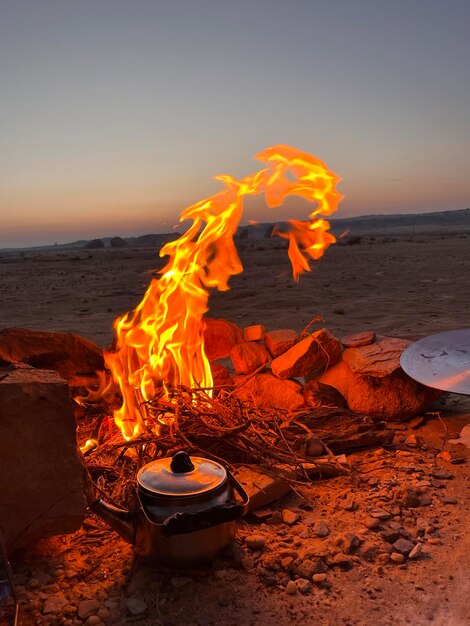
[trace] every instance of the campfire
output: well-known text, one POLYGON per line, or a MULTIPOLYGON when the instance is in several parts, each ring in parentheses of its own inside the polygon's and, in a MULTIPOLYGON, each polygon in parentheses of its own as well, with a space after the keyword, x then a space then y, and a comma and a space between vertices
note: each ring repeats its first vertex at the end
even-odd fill
MULTIPOLYGON (((112 383, 119 388, 122 404, 114 413, 114 417, 126 441, 150 430, 158 435, 161 421, 168 423, 167 410, 177 406, 177 402, 168 402, 175 389, 204 390, 209 398, 213 396, 213 376, 206 352, 203 316, 207 313, 210 290, 227 291, 229 278, 243 270, 233 239, 243 214, 243 201, 246 196, 263 194, 267 205, 271 208, 282 203, 286 197, 294 195, 317 204, 306 222, 291 220, 289 232, 276 232, 289 240, 289 255, 295 279, 309 269, 309 260, 318 259, 335 239, 328 231, 329 222, 316 216, 333 214, 342 196, 336 191, 337 177, 317 158, 287 146, 275 146, 260 153, 256 158, 266 163, 268 167, 240 180, 227 176, 215 177, 226 185, 224 190, 187 208, 180 217, 180 222, 192 221, 183 235, 163 247, 159 256, 170 258, 158 277, 152 280, 141 302, 134 311, 116 320, 114 349, 105 354, 106 365, 111 374, 112 383), (159 404, 163 411, 156 410, 159 404)), ((258 359, 266 359, 259 366, 268 362, 270 355, 259 353, 258 359)), ((197 404, 202 399, 196 392, 193 399, 197 404)))
MULTIPOLYGON (((293 277, 297 281, 335 240, 324 217, 333 214, 342 198, 336 188, 339 178, 317 158, 287 146, 272 147, 257 156, 267 167, 238 181, 229 175, 215 177, 226 185, 222 191, 185 209, 179 221, 192 221, 184 235, 164 245, 159 254, 169 260, 152 282, 136 309, 114 321, 115 338, 112 349, 104 352, 78 336, 10 329, 1 333, 3 361, 57 370, 68 382, 77 406, 81 447, 97 491, 119 504, 128 505, 133 496, 133 477, 144 464, 170 456, 182 448, 233 468, 251 466, 294 484, 315 475, 324 476, 347 471, 335 455, 365 446, 390 444, 395 433, 386 421, 401 421, 420 412, 441 394, 408 378, 400 368, 399 357, 409 342, 365 332, 339 339, 322 326, 322 319, 316 316, 300 334, 292 329, 267 330, 262 323, 242 328, 227 320, 208 317, 210 290, 227 291, 230 277, 243 271, 234 240, 242 215, 244 197, 262 193, 269 208, 279 205, 289 196, 298 196, 315 205, 306 221, 290 220, 287 228, 273 229, 273 234, 286 239, 293 277)), ((23 379, 25 370, 17 369, 5 379, 23 379)), ((81 461, 76 459, 74 472, 80 471, 81 461)), ((64 527, 73 527, 78 515, 64 527)), ((87 482, 85 500, 91 499, 87 482)), ((20 546, 16 535, 10 543, 20 546)), ((26 372, 32 384, 37 380, 26 372)))

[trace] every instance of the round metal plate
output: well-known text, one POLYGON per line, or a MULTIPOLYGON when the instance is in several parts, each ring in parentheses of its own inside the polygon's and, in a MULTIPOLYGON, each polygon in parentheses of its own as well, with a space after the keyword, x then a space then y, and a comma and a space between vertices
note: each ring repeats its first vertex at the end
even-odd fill
POLYGON ((421 383, 430 387, 459 394, 470 395, 470 328, 444 332, 426 337, 412 344, 402 353, 400 362, 403 369, 410 377, 421 383))

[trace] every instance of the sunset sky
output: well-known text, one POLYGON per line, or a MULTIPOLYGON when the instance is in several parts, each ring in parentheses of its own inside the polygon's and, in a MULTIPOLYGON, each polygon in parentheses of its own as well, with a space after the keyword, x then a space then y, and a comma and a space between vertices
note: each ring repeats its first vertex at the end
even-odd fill
MULTIPOLYGON (((346 196, 336 217, 378 213, 404 213, 466 208, 470 203, 470 0, 0 0, 0 247, 71 241, 75 239, 169 231, 183 208, 221 188, 211 177, 219 173, 245 176, 260 167, 251 157, 268 146, 283 142, 316 155, 343 179, 339 189, 346 196)), ((289 218, 289 207, 274 213, 254 206, 245 217, 264 221, 289 218)))

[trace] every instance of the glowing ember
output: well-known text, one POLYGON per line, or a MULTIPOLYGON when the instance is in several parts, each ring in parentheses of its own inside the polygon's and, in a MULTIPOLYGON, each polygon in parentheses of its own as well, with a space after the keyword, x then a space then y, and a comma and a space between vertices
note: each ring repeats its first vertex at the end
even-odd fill
POLYGON ((152 280, 141 302, 135 310, 117 319, 114 325, 116 337, 114 351, 105 354, 106 364, 122 394, 122 405, 115 413, 115 419, 126 439, 132 439, 145 428, 145 410, 142 403, 166 392, 168 386, 212 387, 212 377, 209 363, 204 351, 202 318, 208 309, 209 289, 228 290, 228 279, 243 269, 234 244, 234 237, 242 215, 244 196, 264 193, 268 207, 279 206, 288 195, 296 195, 317 204, 306 222, 290 220, 290 233, 276 233, 289 239, 289 254, 295 280, 304 271, 309 271, 309 259, 318 259, 335 239, 328 231, 329 223, 323 219, 315 219, 318 214, 329 215, 335 211, 342 197, 335 189, 340 179, 315 157, 283 144, 263 150, 256 158, 268 164, 266 168, 240 180, 227 175, 215 176, 227 187, 218 193, 187 208, 180 217, 180 222, 190 219, 192 223, 187 232, 161 249, 160 256, 168 256, 169 260, 159 277, 152 280))

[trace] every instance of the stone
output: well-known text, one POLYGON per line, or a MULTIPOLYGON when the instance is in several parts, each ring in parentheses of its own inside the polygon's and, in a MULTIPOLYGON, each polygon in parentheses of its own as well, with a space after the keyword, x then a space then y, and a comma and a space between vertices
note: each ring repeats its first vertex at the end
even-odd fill
POLYGON ((433 471, 432 475, 434 478, 442 480, 449 480, 453 478, 454 477, 453 473, 449 471, 444 468, 437 468, 433 471))
POLYGON ((369 515, 373 518, 377 519, 381 521, 386 520, 391 518, 391 514, 387 511, 383 509, 378 508, 380 509, 375 509, 369 512, 369 515))
POLYGON ((454 497, 450 496, 444 496, 442 499, 442 503, 445 504, 451 504, 453 505, 458 504, 458 499, 454 497))
POLYGON ((295 568, 295 574, 301 578, 306 579, 311 579, 315 571, 315 564, 311 559, 306 559, 298 564, 295 568))
POLYGON ((396 530, 390 529, 385 529, 381 534, 382 539, 388 543, 394 544, 400 537, 400 532, 396 530))
POLYGON ((147 603, 143 599, 136 597, 131 597, 126 599, 126 606, 129 612, 133 615, 139 615, 145 612, 147 608, 147 603))
POLYGON ((418 559, 422 552, 422 544, 418 542, 410 552, 409 551, 408 558, 411 560, 418 559))
POLYGON ((239 373, 249 374, 262 367, 270 362, 270 356, 267 350, 260 344, 253 342, 247 342, 238 344, 232 348, 230 355, 235 371, 239 373))
POLYGON ((306 456, 313 457, 317 457, 322 456, 325 452, 325 447, 323 443, 320 438, 315 435, 308 435, 305 439, 305 444, 304 451, 306 456))
POLYGON ((352 371, 347 361, 342 360, 319 377, 320 382, 333 386, 342 394, 351 410, 357 413, 370 416, 375 419, 397 421, 403 421, 425 410, 442 395, 441 391, 424 386, 407 376, 403 370, 399 369, 390 374, 379 377, 366 376, 352 371))
POLYGON ((353 562, 351 558, 342 553, 338 553, 332 558, 330 562, 332 566, 337 566, 345 570, 351 569, 352 565, 353 567, 353 562))
POLYGON ((341 343, 346 347, 359 347, 368 345, 374 342, 376 335, 374 331, 364 331, 345 336, 341 339, 341 343))
POLYGON ((102 349, 91 341, 73 333, 49 332, 32 330, 20 328, 8 328, 0 331, 0 359, 12 363, 24 363, 38 369, 55 371, 72 386, 85 385, 93 379, 98 371, 104 371, 105 367, 102 349))
POLYGON ((304 386, 304 397, 307 404, 313 408, 348 408, 346 400, 338 390, 334 387, 321 382, 317 379, 313 378, 304 386))
POLYGON ((272 409, 284 409, 288 411, 294 411, 302 408, 305 406, 302 387, 297 381, 287 380, 281 380, 277 378, 270 373, 261 373, 254 376, 238 387, 233 393, 242 400, 247 400, 259 408, 272 409))
POLYGON ((343 360, 349 363, 351 371, 367 376, 378 377, 387 376, 400 368, 400 357, 403 352, 412 342, 408 340, 384 336, 378 338, 374 343, 360 347, 354 348, 347 348, 343 354, 343 360))
POLYGON ((243 335, 242 331, 237 325, 222 318, 203 318, 203 325, 204 350, 209 361, 214 361, 223 358, 228 357, 232 348, 243 340, 243 335))
POLYGON ((320 369, 325 369, 335 364, 340 360, 342 352, 341 344, 330 332, 325 329, 321 329, 302 339, 288 350, 273 360, 271 364, 271 369, 275 376, 282 379, 301 377, 308 377, 320 369))
POLYGON ((266 336, 266 331, 264 326, 260 324, 256 325, 252 325, 244 328, 243 333, 243 338, 246 342, 255 341, 263 341, 266 336))
POLYGON ((371 562, 375 560, 377 556, 379 550, 379 546, 369 541, 364 541, 359 548, 358 552, 361 557, 365 560, 371 562))
POLYGON ((419 447, 422 443, 422 438, 415 434, 411 434, 405 439, 404 444, 410 447, 415 448, 419 447))
POLYGON ((351 554, 355 552, 360 545, 361 542, 358 536, 352 533, 347 532, 342 535, 336 538, 335 543, 338 547, 340 547, 345 554, 351 554))
POLYGON ((255 535, 248 535, 245 539, 245 544, 249 549, 254 551, 263 549, 265 547, 266 541, 265 537, 263 535, 259 535, 253 534, 255 535))
POLYGON ((299 339, 297 334, 294 330, 286 329, 281 330, 277 330, 266 333, 265 346, 273 358, 275 358, 290 349, 299 339))
POLYGON ((43 614, 55 614, 61 612, 64 607, 68 604, 67 598, 61 594, 57 595, 51 596, 45 599, 43 610, 43 614))
POLYGON ((295 595, 297 592, 297 586, 295 581, 292 580, 288 582, 285 588, 285 593, 289 595, 295 595))
POLYGON ((291 526, 295 524, 299 519, 300 518, 299 514, 295 512, 288 509, 283 509, 281 514, 282 516, 282 521, 287 524, 291 526))
POLYGON ((400 553, 401 554, 408 555, 414 547, 416 545, 407 539, 401 538, 392 544, 395 551, 400 553))
POLYGON ((381 520, 377 518, 370 517, 365 519, 364 524, 365 525, 367 529, 372 530, 377 529, 381 524, 381 520))
POLYGON ((211 363, 210 366, 213 379, 213 387, 234 387, 234 382, 232 378, 228 369, 222 365, 217 363, 211 363))
POLYGON ((86 619, 92 615, 95 615, 99 610, 101 606, 100 602, 96 599, 92 598, 92 599, 83 600, 78 603, 78 617, 83 620, 86 619))
POLYGON ((76 531, 82 524, 92 492, 87 470, 76 442, 76 422, 67 384, 62 380, 57 372, 40 370, 29 367, 13 366, 0 369, 0 457, 2 461, 2 470, 0 474, 0 518, 8 553, 44 537, 76 531))
POLYGON ((314 527, 314 531, 313 531, 316 536, 322 538, 328 537, 330 533, 330 530, 328 526, 325 522, 320 521, 316 523, 314 527))
POLYGON ((394 562, 399 564, 403 564, 405 561, 405 556, 402 554, 398 552, 392 552, 390 555, 390 559, 394 562))
POLYGON ((327 577, 327 574, 325 573, 315 573, 317 574, 313 574, 312 579, 313 582, 318 585, 326 581, 327 577))
POLYGON ((282 568, 286 570, 288 570, 293 563, 294 562, 294 558, 291 556, 287 556, 283 558, 282 558, 280 562, 282 568))
POLYGON ((100 626, 104 624, 98 615, 91 615, 85 622, 85 626, 100 626))

